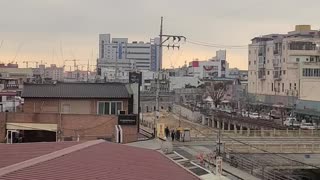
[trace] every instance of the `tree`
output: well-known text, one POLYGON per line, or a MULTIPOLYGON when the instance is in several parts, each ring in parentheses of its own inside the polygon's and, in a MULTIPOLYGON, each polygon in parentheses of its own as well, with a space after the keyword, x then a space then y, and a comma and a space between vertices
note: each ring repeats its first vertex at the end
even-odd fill
POLYGON ((206 87, 206 91, 209 96, 211 97, 216 108, 217 108, 219 104, 220 106, 223 96, 224 98, 225 93, 227 90, 227 88, 226 83, 221 82, 217 83, 212 84, 214 85, 208 86, 206 87))

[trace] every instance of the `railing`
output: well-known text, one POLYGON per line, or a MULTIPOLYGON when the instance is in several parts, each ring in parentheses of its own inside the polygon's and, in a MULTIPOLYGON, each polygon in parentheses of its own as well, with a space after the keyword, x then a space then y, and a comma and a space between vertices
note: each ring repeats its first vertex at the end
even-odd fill
POLYGON ((288 154, 295 153, 320 153, 320 142, 313 142, 305 143, 303 142, 299 143, 295 142, 289 143, 290 142, 280 143, 267 142, 255 143, 250 143, 250 147, 248 144, 243 144, 233 141, 229 142, 225 142, 225 148, 227 148, 236 153, 290 153, 288 154))
POLYGON ((5 89, 19 89, 19 85, 17 84, 5 84, 5 89))
POLYGON ((251 158, 253 159, 244 156, 240 154, 232 154, 226 153, 229 155, 225 155, 224 160, 230 164, 232 166, 238 168, 247 172, 258 178, 272 180, 293 180, 296 179, 289 175, 284 172, 277 170, 267 163, 263 161, 257 159, 251 158))

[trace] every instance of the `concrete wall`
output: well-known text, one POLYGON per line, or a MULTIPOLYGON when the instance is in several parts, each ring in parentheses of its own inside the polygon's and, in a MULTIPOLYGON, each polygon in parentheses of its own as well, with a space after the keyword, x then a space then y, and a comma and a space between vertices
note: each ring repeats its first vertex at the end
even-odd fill
MULTIPOLYGON (((0 113, 0 142, 4 141, 6 128, 5 123, 30 123, 53 124, 57 124, 58 130, 62 133, 58 133, 58 139, 65 140, 63 139, 67 137, 71 137, 75 141, 79 135, 81 140, 91 140, 99 138, 110 138, 114 140, 115 125, 119 124, 118 123, 118 117, 116 116, 107 115, 103 116, 99 115, 88 115, 68 114, 64 114, 60 115, 56 113, 0 113)), ((137 125, 132 126, 122 126, 124 138, 123 137, 124 143, 136 141, 137 139, 137 125)))
POLYGON ((128 112, 128 100, 126 99, 91 99, 87 100, 83 99, 51 99, 29 98, 25 98, 25 101, 23 107, 23 111, 29 113, 59 113, 61 107, 61 113, 78 114, 97 114, 97 105, 98 101, 122 101, 123 103, 123 107, 126 112, 128 112), (70 108, 70 112, 64 112, 63 106, 68 104, 70 108), (59 105, 60 103, 60 107, 59 109, 59 105))
POLYGON ((175 104, 173 106, 173 111, 177 116, 181 116, 180 115, 185 118, 193 122, 196 122, 201 121, 202 117, 201 113, 199 112, 201 111, 193 111, 185 107, 175 104))
MULTIPOLYGON (((141 92, 140 98, 141 98, 140 104, 141 110, 142 113, 151 112, 153 112, 156 106, 156 97, 155 93, 141 92)), ((160 100, 159 98, 160 104, 160 109, 167 110, 169 110, 169 107, 173 108, 172 107, 174 99, 174 94, 172 93, 160 93, 160 100)))

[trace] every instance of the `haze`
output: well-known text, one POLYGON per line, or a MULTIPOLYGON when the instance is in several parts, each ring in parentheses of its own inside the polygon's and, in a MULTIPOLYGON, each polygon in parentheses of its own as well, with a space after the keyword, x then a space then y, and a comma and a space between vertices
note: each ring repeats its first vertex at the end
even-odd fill
MULTIPOLYGON (((64 59, 90 59, 94 64, 97 57, 98 39, 98 33, 111 33, 113 37, 128 37, 129 41, 140 40, 147 41, 151 38, 159 35, 160 16, 164 16, 164 33, 184 35, 189 39, 217 44, 234 45, 247 45, 252 37, 275 32, 287 32, 293 29, 295 24, 311 24, 314 29, 319 29, 320 14, 316 12, 320 6, 320 1, 312 0, 303 2, 296 0, 244 0, 240 1, 232 0, 219 1, 215 0, 188 1, 184 0, 164 0, 160 1, 140 0, 128 0, 124 1, 108 0, 24 0, 0 0, 0 41, 2 45, 0 49, 0 61, 7 63, 11 61, 17 62, 22 65, 22 61, 43 61, 49 64, 54 63, 62 65, 64 59)), ((164 50, 163 67, 177 67, 195 58, 204 59, 212 57, 219 48, 205 47, 186 43, 182 47, 180 51, 164 50)), ((247 69, 247 48, 241 49, 227 49, 230 67, 237 67, 241 69, 247 69)))

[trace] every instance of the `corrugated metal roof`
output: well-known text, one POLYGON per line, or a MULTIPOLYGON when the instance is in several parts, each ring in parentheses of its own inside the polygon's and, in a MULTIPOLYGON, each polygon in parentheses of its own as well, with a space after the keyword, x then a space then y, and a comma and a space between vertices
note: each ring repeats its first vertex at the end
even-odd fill
MULTIPOLYGON (((58 157, 11 172, 0 177, 1 180, 32 180, 39 179, 54 180, 58 179, 71 180, 71 179, 78 180, 105 179, 116 180, 123 180, 127 179, 134 180, 161 180, 165 179, 186 180, 198 180, 199 178, 195 176, 175 163, 156 151, 133 147, 107 142, 103 142, 58 157)), ((28 151, 24 153, 33 153, 28 151)))
POLYGON ((117 83, 61 83, 59 82, 55 84, 25 84, 22 94, 22 98, 129 98, 130 94, 127 89, 125 84, 117 83))
POLYGON ((58 143, 34 143, 12 144, 0 144, 0 168, 8 166, 17 163, 37 157, 46 154, 68 147, 69 147, 79 143, 76 142, 62 142, 58 143))

